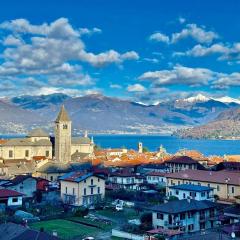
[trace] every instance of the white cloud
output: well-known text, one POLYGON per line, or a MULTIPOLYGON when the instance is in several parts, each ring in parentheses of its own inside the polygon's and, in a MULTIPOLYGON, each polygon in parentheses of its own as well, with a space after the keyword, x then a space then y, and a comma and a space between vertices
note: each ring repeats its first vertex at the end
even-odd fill
POLYGON ((235 73, 227 74, 221 74, 221 75, 217 80, 213 82, 213 88, 220 89, 226 89, 233 86, 235 87, 239 87, 240 85, 240 73, 238 72, 233 72, 235 73))
POLYGON ((170 42, 170 40, 168 36, 159 32, 155 33, 151 35, 150 35, 149 39, 152 41, 163 42, 169 44, 170 42))
POLYGON ((218 60, 227 60, 231 62, 232 61, 239 60, 240 58, 240 43, 235 43, 231 45, 222 43, 218 43, 208 46, 204 46, 200 44, 199 44, 195 46, 191 49, 185 52, 177 52, 173 53, 173 56, 185 56, 200 57, 204 57, 210 55, 217 54, 219 55, 218 60))
POLYGON ((199 27, 195 24, 187 24, 186 26, 181 32, 175 33, 172 34, 172 43, 175 43, 183 39, 190 37, 200 43, 211 43, 213 40, 218 38, 218 34, 212 31, 206 31, 204 27, 199 27))
POLYGON ((201 85, 207 85, 209 81, 214 79, 216 74, 210 70, 205 68, 192 68, 180 66, 176 66, 171 70, 151 71, 143 73, 140 77, 139 75, 139 80, 148 80, 152 81, 156 85, 188 85, 192 86, 201 85))
POLYGON ((179 23, 183 24, 184 23, 186 22, 186 19, 182 17, 179 17, 178 19, 179 23))
POLYGON ((102 33, 102 30, 98 28, 95 27, 91 29, 85 28, 80 28, 79 31, 80 35, 91 35, 97 33, 102 33))
MULTIPOLYGON (((150 40, 158 41, 159 42, 163 42, 169 44, 173 44, 183 39, 190 38, 191 38, 200 43, 205 43, 209 44, 210 43, 215 39, 219 38, 218 34, 216 32, 212 31, 207 31, 204 26, 202 26, 200 27, 195 24, 187 24, 180 32, 172 33, 172 35, 170 36, 168 36, 160 32, 155 33, 149 36, 150 40)), ((184 23, 184 19, 181 19, 182 23, 184 23)))
POLYGON ((102 67, 111 64, 121 64, 128 60, 137 60, 139 57, 135 51, 128 51, 121 53, 113 49, 103 52, 95 53, 87 51, 85 44, 81 37, 84 34, 90 35, 94 33, 100 33, 102 29, 96 28, 89 29, 85 28, 79 29, 72 26, 69 22, 67 18, 60 18, 50 23, 34 24, 25 19, 18 19, 10 21, 6 21, 0 24, 0 28, 6 37, 2 42, 3 50, 1 54, 2 61, 0 65, 0 76, 7 78, 14 75, 16 80, 19 84, 23 83, 23 76, 38 78, 45 80, 50 86, 50 90, 57 90, 62 86, 66 85, 73 86, 85 86, 92 85, 96 82, 89 74, 85 73, 81 66, 81 62, 85 62, 95 67, 102 67))
POLYGON ((146 89, 143 85, 139 84, 132 84, 134 85, 130 85, 127 87, 127 91, 130 92, 144 92, 146 89))
POLYGON ((121 85, 117 84, 110 84, 110 88, 115 89, 121 89, 123 87, 121 85))

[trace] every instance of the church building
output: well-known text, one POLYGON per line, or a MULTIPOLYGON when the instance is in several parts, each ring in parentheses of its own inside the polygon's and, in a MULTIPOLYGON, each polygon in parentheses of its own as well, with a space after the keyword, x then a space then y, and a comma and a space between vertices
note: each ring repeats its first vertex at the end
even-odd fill
POLYGON ((91 139, 87 136, 87 132, 83 137, 72 137, 71 125, 72 125, 71 119, 69 117, 63 105, 55 121, 55 139, 53 144, 48 133, 41 129, 35 129, 30 132, 26 137, 22 138, 16 138, 0 141, 0 159, 4 160, 7 164, 7 160, 32 160, 37 157, 40 159, 46 159, 53 160, 60 163, 67 163, 73 161, 80 161, 84 158, 88 158, 92 156, 94 151, 94 144, 93 139, 91 139))

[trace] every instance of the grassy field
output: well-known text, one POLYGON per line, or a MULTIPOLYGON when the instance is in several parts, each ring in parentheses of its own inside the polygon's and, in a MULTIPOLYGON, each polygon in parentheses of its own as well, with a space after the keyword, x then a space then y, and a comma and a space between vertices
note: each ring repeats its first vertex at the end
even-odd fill
POLYGON ((71 238, 79 236, 79 237, 94 236, 101 230, 98 229, 93 227, 87 226, 69 221, 60 219, 55 219, 57 220, 52 220, 37 222, 30 225, 30 227, 34 229, 39 230, 44 227, 44 231, 45 231, 51 234, 54 230, 57 231, 59 237, 65 239, 71 239, 71 238))
POLYGON ((94 225, 94 226, 98 227, 103 230, 106 231, 107 231, 111 230, 114 226, 114 224, 112 223, 107 223, 99 221, 94 220, 89 218, 77 217, 69 217, 71 218, 67 218, 67 220, 71 220, 76 221, 81 223, 81 222, 94 225))
POLYGON ((129 208, 125 208, 124 211, 121 211, 117 212, 110 209, 107 209, 96 211, 96 213, 102 216, 104 216, 110 219, 123 221, 126 220, 137 218, 139 217, 134 209, 129 208))

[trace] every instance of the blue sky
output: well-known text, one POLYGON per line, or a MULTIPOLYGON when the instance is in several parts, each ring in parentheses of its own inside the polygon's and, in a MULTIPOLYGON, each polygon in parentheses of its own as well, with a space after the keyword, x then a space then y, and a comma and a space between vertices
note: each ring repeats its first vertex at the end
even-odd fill
POLYGON ((105 95, 131 99, 142 102, 151 103, 168 99, 193 96, 199 93, 209 96, 224 96, 239 97, 240 75, 239 69, 240 65, 240 2, 236 0, 224 1, 180 1, 176 0, 164 1, 153 0, 131 1, 124 0, 118 1, 107 0, 83 1, 72 0, 32 1, 10 1, 1 2, 0 17, 0 96, 29 95, 45 94, 57 92, 62 92, 77 96, 94 93, 101 93, 105 95))

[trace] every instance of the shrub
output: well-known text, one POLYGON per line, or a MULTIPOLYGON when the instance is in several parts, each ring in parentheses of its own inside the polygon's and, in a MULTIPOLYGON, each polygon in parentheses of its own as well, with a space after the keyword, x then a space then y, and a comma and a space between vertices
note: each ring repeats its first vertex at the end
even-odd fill
POLYGON ((78 217, 82 217, 86 216, 89 212, 89 209, 85 207, 80 207, 76 209, 74 215, 78 217))

